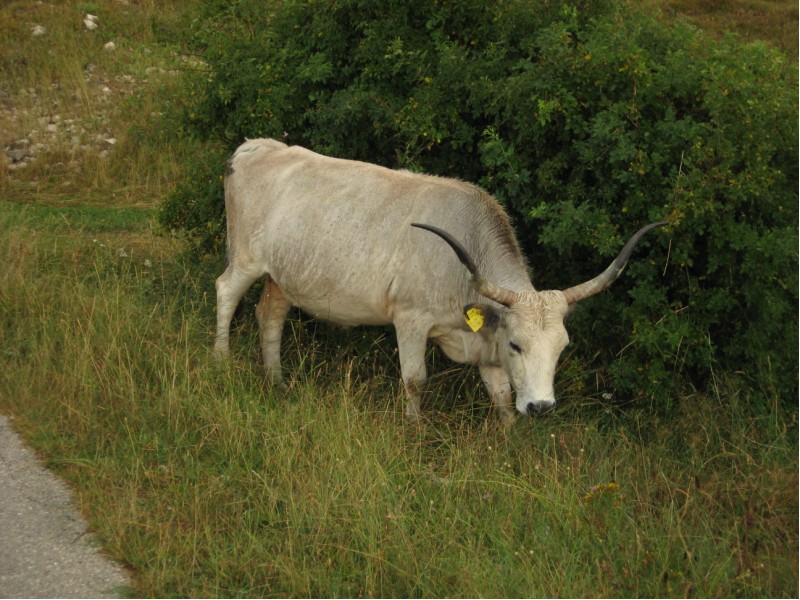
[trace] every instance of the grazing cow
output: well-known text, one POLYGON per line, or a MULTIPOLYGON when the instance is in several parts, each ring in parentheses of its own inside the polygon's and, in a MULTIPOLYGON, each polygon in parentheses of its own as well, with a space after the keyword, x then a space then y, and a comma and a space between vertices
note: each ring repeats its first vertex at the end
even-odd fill
POLYGON ((407 397, 405 413, 410 420, 418 419, 420 390, 426 377, 425 354, 427 340, 432 338, 453 361, 475 363, 503 423, 513 422, 511 387, 516 391, 516 410, 527 416, 551 408, 555 403, 553 383, 558 358, 569 340, 563 321, 571 304, 604 290, 619 276, 640 237, 663 222, 648 225, 634 235, 608 269, 594 279, 565 290, 536 291, 528 278, 528 268, 506 214, 491 196, 479 188, 457 180, 394 170, 361 162, 331 158, 270 139, 254 139, 241 144, 229 162, 224 188, 227 219, 228 267, 216 281, 217 305, 216 356, 227 356, 231 316, 244 293, 259 277, 266 277, 263 293, 256 308, 264 366, 269 379, 281 386, 280 343, 284 320, 292 305, 314 316, 343 326, 392 324, 396 331, 402 377, 407 397), (468 278, 458 260, 470 271, 468 278))

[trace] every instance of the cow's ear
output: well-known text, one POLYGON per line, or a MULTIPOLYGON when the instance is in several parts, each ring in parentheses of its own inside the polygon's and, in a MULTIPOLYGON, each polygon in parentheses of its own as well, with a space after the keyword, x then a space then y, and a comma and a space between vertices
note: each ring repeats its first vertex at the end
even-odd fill
POLYGON ((499 310, 487 304, 470 304, 464 307, 464 317, 467 324, 473 332, 477 332, 484 327, 492 331, 496 330, 500 321, 499 310))

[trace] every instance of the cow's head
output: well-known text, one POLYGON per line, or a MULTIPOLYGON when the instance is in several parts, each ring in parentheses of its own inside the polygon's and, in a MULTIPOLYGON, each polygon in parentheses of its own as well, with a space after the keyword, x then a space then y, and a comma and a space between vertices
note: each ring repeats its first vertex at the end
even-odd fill
POLYGON ((478 271, 472 258, 461 244, 445 231, 428 225, 412 224, 440 236, 450 245, 471 274, 473 287, 482 296, 499 304, 470 304, 463 309, 467 323, 476 333, 486 336, 496 345, 498 358, 516 392, 516 407, 521 414, 530 415, 548 410, 555 405, 554 377, 558 360, 569 339, 564 322, 571 305, 600 292, 612 284, 623 270, 636 244, 649 230, 666 224, 659 221, 640 229, 627 243, 620 254, 604 272, 591 280, 564 290, 518 292, 506 289, 484 280, 478 271))

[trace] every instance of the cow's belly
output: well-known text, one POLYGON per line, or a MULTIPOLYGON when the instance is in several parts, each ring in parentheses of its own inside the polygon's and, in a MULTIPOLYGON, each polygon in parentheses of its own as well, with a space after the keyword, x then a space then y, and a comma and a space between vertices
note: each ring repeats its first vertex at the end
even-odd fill
POLYGON ((324 270, 307 271, 295 270, 288 273, 272 273, 271 275, 291 303, 314 317, 342 326, 373 325, 383 325, 392 323, 390 308, 385 286, 375 284, 368 286, 357 278, 349 278, 324 270))
POLYGON ((364 240, 341 235, 335 239, 320 230, 312 235, 302 236, 290 230, 281 236, 273 234, 278 243, 266 244, 267 250, 261 259, 267 272, 278 285, 291 303, 315 317, 344 326, 365 325, 382 325, 391 323, 392 268, 387 266, 387 253, 385 248, 376 247, 364 240))
POLYGON ((345 327, 361 325, 386 325, 391 323, 391 319, 383 307, 349 296, 345 297, 340 295, 336 297, 285 292, 286 296, 293 304, 312 316, 345 327))

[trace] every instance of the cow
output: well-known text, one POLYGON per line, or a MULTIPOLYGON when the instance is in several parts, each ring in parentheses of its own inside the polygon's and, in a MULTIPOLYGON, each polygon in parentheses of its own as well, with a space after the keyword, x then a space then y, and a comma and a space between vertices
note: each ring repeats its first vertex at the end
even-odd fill
POLYGON ((641 237, 664 222, 653 223, 636 232, 605 272, 586 282, 564 290, 536 291, 529 278, 528 267, 506 213, 493 197, 478 187, 459 180, 391 169, 367 163, 333 158, 271 139, 252 139, 240 145, 229 161, 224 183, 228 260, 224 273, 216 280, 217 320, 214 356, 228 356, 231 317, 245 292, 257 279, 266 278, 256 310, 265 375, 277 386, 283 386, 280 349, 284 320, 293 305, 313 316, 342 326, 394 325, 406 398, 405 416, 412 422, 420 418, 420 396, 426 375, 425 357, 427 340, 431 339, 455 362, 476 364, 502 423, 513 423, 512 388, 516 391, 516 411, 526 416, 543 412, 555 406, 554 379, 558 359, 569 340, 563 320, 572 305, 607 288, 620 274, 641 237))

